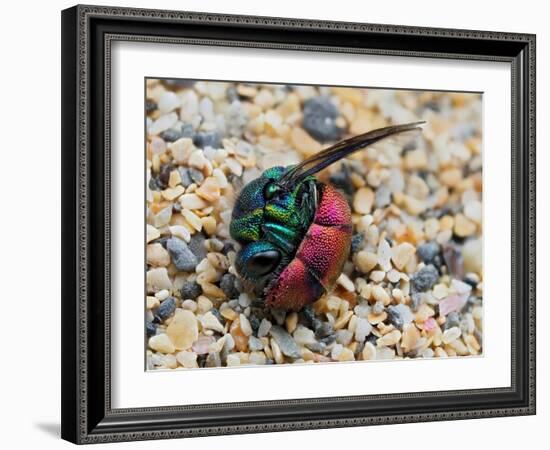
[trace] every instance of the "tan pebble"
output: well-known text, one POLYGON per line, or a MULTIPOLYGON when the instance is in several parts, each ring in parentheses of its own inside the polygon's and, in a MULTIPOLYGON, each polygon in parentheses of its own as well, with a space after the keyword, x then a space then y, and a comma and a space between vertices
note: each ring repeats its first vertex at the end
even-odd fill
POLYGON ((418 309, 415 315, 415 319, 414 320, 418 323, 422 323, 427 319, 434 316, 435 312, 431 307, 424 303, 422 303, 418 308, 418 309))
POLYGON ((240 83, 237 87, 237 92, 240 96, 244 97, 251 98, 255 96, 257 92, 256 88, 252 86, 241 84, 240 83))
POLYGON ((343 273, 338 277, 337 281, 336 281, 338 285, 342 286, 346 291, 350 292, 354 292, 355 288, 354 284, 353 283, 348 276, 344 273, 343 273))
POLYGON ((163 198, 164 198, 169 201, 172 201, 176 199, 180 196, 185 192, 185 188, 183 186, 179 185, 177 186, 172 188, 168 188, 166 189, 161 192, 163 198))
POLYGON ((267 89, 261 89, 254 97, 254 103, 264 110, 272 107, 275 103, 275 99, 271 91, 267 89))
POLYGON ((147 263, 153 266, 158 267, 167 267, 170 263, 170 256, 168 252, 162 245, 157 243, 147 245, 146 253, 146 257, 147 263))
POLYGON ((177 309, 172 320, 166 330, 166 334, 169 336, 177 350, 188 350, 194 342, 198 339, 198 326, 196 316, 190 311, 181 309, 177 309))
POLYGON ((392 250, 387 240, 385 239, 380 239, 377 250, 378 263, 382 270, 386 272, 392 268, 391 264, 392 250))
POLYGON ((467 347, 461 339, 456 339, 449 343, 448 346, 454 349, 459 356, 465 356, 470 354, 468 347, 467 347))
POLYGON ((196 194, 210 202, 216 202, 220 198, 221 194, 220 187, 216 178, 214 177, 207 177, 196 191, 196 194))
POLYGON ((334 324, 334 329, 338 330, 344 328, 347 324, 353 315, 353 311, 347 311, 347 312, 338 318, 334 324))
POLYGON ((420 337, 420 332, 412 322, 403 326, 403 333, 401 341, 401 346, 405 352, 408 352, 415 348, 416 345, 421 336, 420 337))
POLYGON ((202 170, 207 167, 209 163, 202 150, 194 150, 190 155, 188 159, 188 164, 192 167, 202 170))
POLYGON ((473 272, 477 274, 482 274, 482 239, 473 239, 465 242, 462 250, 462 254, 464 259, 464 267, 467 272, 473 272))
POLYGON ((403 303, 404 299, 404 295, 402 290, 398 288, 394 288, 392 291, 392 296, 396 301, 398 303, 403 303))
POLYGON ((246 336, 250 336, 251 335, 253 331, 250 322, 246 316, 244 314, 240 314, 239 319, 240 327, 243 332, 246 336))
POLYGON ((481 202, 477 200, 473 200, 465 204, 464 209, 464 213, 466 217, 478 224, 481 224, 482 220, 482 206, 481 202))
POLYGON ((170 290, 172 287, 172 283, 168 275, 167 269, 164 267, 160 267, 158 268, 153 268, 147 271, 146 275, 146 279, 147 287, 148 292, 153 292, 157 291, 161 289, 166 289, 170 290))
POLYGON ((357 325, 358 317, 355 315, 353 315, 349 321, 348 324, 347 328, 349 331, 354 333, 357 327, 357 325))
POLYGON ((237 318, 231 325, 229 330, 235 342, 235 348, 239 351, 248 351, 248 343, 249 339, 247 335, 243 331, 240 326, 240 318, 237 318))
POLYGON ((285 325, 288 332, 289 333, 293 333, 296 328, 298 321, 298 314, 295 312, 293 312, 288 315, 287 316, 285 320, 285 325))
POLYGON ((168 145, 168 147, 171 152, 175 162, 179 164, 183 164, 186 163, 190 155, 195 148, 192 139, 188 138, 181 138, 176 141, 168 145))
POLYGON ((241 364, 240 359, 237 354, 229 354, 227 357, 226 361, 226 365, 229 367, 234 366, 238 366, 241 364))
POLYGON ((160 302, 158 298, 154 296, 147 296, 146 302, 146 306, 148 310, 156 308, 160 305, 160 302))
POLYGON ((395 345, 401 338, 401 332, 398 330, 394 330, 386 334, 377 340, 377 346, 380 347, 385 347, 395 345))
POLYGON ((170 173, 168 185, 173 188, 180 184, 181 182, 181 178, 180 174, 178 170, 172 170, 170 173))
POLYGON ((423 169, 427 166, 428 161, 426 151, 423 149, 418 149, 407 152, 405 155, 405 159, 404 163, 406 168, 410 170, 414 170, 423 169))
POLYGON ((227 339, 227 335, 225 335, 221 337, 221 338, 209 345, 208 350, 211 353, 219 353, 223 348, 225 344, 227 339))
POLYGON ((223 271, 227 271, 229 268, 229 261, 226 255, 223 254, 218 252, 211 252, 207 254, 207 259, 213 268, 223 271))
POLYGON ((302 128, 296 127, 291 131, 290 138, 292 144, 304 157, 308 157, 319 152, 322 148, 321 144, 314 139, 304 130, 302 128))
POLYGON ((200 319, 203 329, 208 329, 222 333, 224 332, 224 328, 217 318, 213 313, 209 311, 209 312, 205 313, 200 319))
POLYGON ((412 196, 420 200, 424 200, 429 196, 430 190, 426 183, 423 179, 416 175, 413 175, 409 177, 407 185, 407 193, 412 196))
POLYGON ((367 319, 372 325, 376 325, 384 321, 387 317, 387 314, 384 310, 383 312, 379 314, 369 313, 367 317, 367 319))
POLYGON ((367 273, 371 271, 377 264, 378 260, 377 254, 370 252, 361 250, 357 254, 355 260, 356 265, 359 270, 363 273, 367 273))
POLYGON ((213 170, 213 176, 216 180, 220 189, 224 189, 228 187, 229 183, 225 174, 221 169, 217 168, 213 170))
POLYGON ((270 110, 265 113, 265 128, 267 133, 271 136, 278 136, 280 127, 283 123, 283 119, 280 114, 274 110, 270 110))
POLYGON ((369 214, 372 208, 374 200, 374 193, 371 189, 367 187, 363 187, 356 191, 353 200, 353 207, 355 211, 359 214, 369 214))
POLYGON ((158 229, 151 225, 147 224, 146 231, 146 239, 147 243, 148 243, 160 237, 160 232, 158 229))
POLYGON ((464 340, 469 349, 470 349, 470 353, 479 352, 481 348, 481 347, 474 335, 470 334, 463 337, 464 340))
POLYGON ((350 125, 350 133, 354 135, 361 134, 376 128, 373 124, 371 118, 371 114, 365 109, 361 107, 356 110, 355 116, 350 125))
POLYGON ((438 283, 440 284, 436 284, 433 288, 432 295, 433 293, 434 297, 440 300, 444 298, 449 294, 449 290, 447 286, 442 283, 438 283))
POLYGON ((439 231, 439 221, 435 218, 430 218, 425 221, 424 226, 424 230, 427 240, 431 240, 435 239, 436 236, 439 231))
POLYGON ((457 168, 450 168, 441 172, 439 179, 441 183, 445 186, 450 187, 455 187, 459 184, 462 179, 462 171, 457 168))
POLYGON ((462 214, 457 214, 455 217, 454 232, 457 236, 462 237, 466 237, 471 235, 475 233, 476 229, 476 225, 462 214))
POLYGON ((392 261, 395 266, 398 270, 402 270, 407 264, 415 253, 416 249, 413 245, 407 242, 404 242, 392 248, 392 261))
POLYGON ((167 334, 160 334, 153 336, 149 339, 148 344, 151 349, 165 354, 173 353, 176 350, 174 345, 167 334))
POLYGON ((186 242, 190 242, 191 235, 190 234, 188 230, 185 226, 179 225, 172 225, 174 226, 169 226, 169 229, 172 236, 177 237, 185 241, 186 242))
POLYGON ((212 301, 206 297, 202 295, 197 298, 198 311, 200 314, 204 314, 212 309, 213 305, 212 301))
POLYGON ((372 289, 372 295, 376 301, 380 301, 381 302, 386 306, 390 304, 391 300, 390 296, 389 295, 383 287, 379 285, 375 285, 372 289))
POLYGON ((279 346, 275 340, 271 338, 270 345, 271 343, 271 348, 275 362, 278 364, 283 364, 284 360, 282 353, 279 346))
POLYGON ((225 298, 225 294, 221 288, 210 282, 205 282, 201 284, 201 288, 202 288, 204 294, 209 296, 209 297, 217 299, 221 299, 225 298))
POLYGON ((202 229, 202 222, 200 218, 194 213, 188 209, 182 209, 181 213, 182 215, 185 219, 195 230, 200 232, 202 229))
POLYGON ((207 216, 201 218, 202 225, 204 229, 205 232, 210 236, 214 235, 216 233, 216 229, 217 225, 215 218, 211 216, 207 216))
POLYGON ((228 307, 221 310, 220 309, 220 314, 227 320, 232 321, 236 320, 239 315, 232 309, 228 307))
POLYGON ((435 357, 443 358, 448 357, 448 356, 444 349, 440 347, 436 347, 434 350, 434 353, 435 357))
POLYGON ((440 230, 452 230, 454 226, 454 219, 453 217, 449 215, 444 215, 446 216, 441 217, 439 221, 440 230))
POLYGON ((374 345, 370 342, 366 342, 364 348, 362 352, 362 356, 363 360, 372 360, 376 359, 376 349, 374 345))
POLYGON ((348 361, 354 361, 355 359, 353 351, 351 349, 344 347, 337 357, 337 360, 341 362, 348 361))
POLYGON ((195 193, 186 193, 181 195, 178 200, 182 208, 193 210, 202 209, 208 206, 208 204, 205 200, 195 193))
POLYGON ((369 278, 371 280, 378 283, 384 280, 386 273, 383 271, 377 270, 375 270, 370 273, 369 278))
POLYGON ((404 195, 404 206, 407 212, 412 215, 418 215, 425 211, 427 207, 426 201, 418 199, 408 195, 404 195))
POLYGON ((187 351, 181 351, 176 354, 176 358, 177 360, 183 367, 188 368, 198 368, 197 359, 197 355, 195 352, 187 351))

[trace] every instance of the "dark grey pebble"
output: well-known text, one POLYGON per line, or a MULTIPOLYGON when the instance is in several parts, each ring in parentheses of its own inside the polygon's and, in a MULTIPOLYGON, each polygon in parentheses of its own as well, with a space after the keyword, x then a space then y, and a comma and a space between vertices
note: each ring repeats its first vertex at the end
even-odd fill
POLYGON ((434 241, 430 241, 425 243, 418 246, 416 252, 418 256, 424 263, 429 264, 434 264, 435 266, 436 259, 439 255, 440 251, 440 247, 438 243, 434 241))
POLYGON ((221 289, 230 300, 239 296, 239 292, 235 285, 236 280, 236 276, 230 273, 225 273, 222 277, 219 285, 221 289))
POLYGON ((162 183, 162 187, 165 188, 168 186, 169 179, 170 175, 170 173, 173 169, 172 165, 167 164, 162 166, 159 175, 158 180, 162 183))
POLYGON ((299 348, 294 340, 287 331, 280 326, 276 325, 271 327, 270 332, 271 336, 275 339, 280 348, 282 353, 287 356, 294 358, 300 358, 301 354, 299 348))
POLYGON ((335 120, 339 115, 338 111, 335 105, 331 102, 329 98, 321 96, 309 99, 304 103, 303 114, 303 120, 302 124, 304 129, 319 142, 335 141, 340 139, 344 130, 340 128, 336 125, 335 120))
POLYGON ((333 335, 334 331, 334 330, 331 324, 326 322, 320 322, 320 324, 316 327, 315 332, 315 337, 318 339, 322 339, 327 337, 333 335))
POLYGON ((286 316, 286 311, 277 309, 272 309, 271 312, 273 318, 277 324, 281 325, 284 323, 286 316))
POLYGON ((187 272, 194 271, 199 261, 197 257, 194 253, 190 250, 185 242, 178 238, 173 238, 167 239, 167 249, 171 255, 172 261, 178 270, 187 272))
POLYGON ((350 175, 350 171, 347 165, 342 164, 342 169, 337 172, 333 173, 329 178, 330 183, 342 191, 349 196, 353 195, 355 188, 351 179, 350 175))
POLYGON ((459 280, 464 278, 464 263, 462 255, 460 249, 455 244, 449 244, 444 247, 442 252, 444 260, 450 274, 459 280))
POLYGON ((375 346, 377 345, 377 341, 378 337, 375 335, 371 333, 366 337, 366 341, 364 342, 369 342, 375 346))
POLYGON ((157 103, 153 101, 149 100, 147 100, 145 104, 145 109, 147 113, 149 113, 155 111, 158 107, 157 103))
POLYGON ((424 267, 419 271, 414 274, 411 279, 412 287, 418 292, 424 292, 428 290, 437 282, 439 275, 438 270, 431 264, 424 267))
POLYGON ((188 247, 193 253, 200 262, 203 259, 207 256, 207 250, 204 243, 205 241, 205 236, 201 233, 197 233, 192 236, 190 241, 187 245, 188 247))
POLYGON ((386 308, 386 313, 387 311, 389 321, 397 328, 401 330, 404 324, 404 320, 399 310, 399 309, 394 306, 390 306, 386 308))
POLYGON ((194 135, 193 140, 196 147, 203 148, 210 147, 215 149, 220 147, 221 143, 220 137, 217 131, 209 131, 205 132, 199 132, 194 135))
POLYGON ((352 253, 356 253, 357 252, 362 248, 364 240, 364 236, 363 233, 357 233, 352 236, 351 245, 351 249, 352 253))
POLYGON ((249 321, 251 325, 252 330, 254 335, 258 335, 257 334, 261 321, 261 319, 253 315, 252 314, 249 318, 249 321))
POLYGON ((151 189, 153 191, 160 191, 164 189, 162 186, 162 184, 158 179, 158 177, 154 176, 156 177, 151 177, 149 181, 149 189, 151 189))
POLYGON ((161 137, 164 141, 169 142, 174 142, 182 137, 181 131, 179 130, 173 129, 169 129, 161 133, 161 137))
POLYGON ((218 320, 222 325, 224 325, 226 320, 225 319, 221 314, 218 309, 214 308, 213 307, 210 311, 218 320))
POLYGON ((182 186, 187 187, 193 183, 193 181, 190 175, 189 168, 179 167, 178 170, 180 175, 181 181, 182 186))
POLYGON ((158 308, 156 315, 157 318, 163 321, 170 317, 175 311, 176 307, 176 301, 174 297, 169 297, 163 300, 158 308))
POLYGON ((472 276, 468 274, 464 277, 463 281, 472 287, 472 289, 476 289, 478 282, 478 280, 472 276))
POLYGON ((157 326, 153 323, 148 321, 147 323, 146 321, 146 331, 147 337, 150 337, 156 335, 157 330, 157 326))
POLYGON ((318 353, 322 353, 324 352, 326 348, 326 344, 325 344, 322 342, 314 342, 316 343, 311 343, 305 344, 306 348, 307 348, 313 352, 318 353))
POLYGON ((446 330, 453 327, 458 326, 459 326, 460 322, 460 317, 458 313, 453 311, 448 314, 445 318, 444 329, 446 330))
POLYGON ((189 168, 188 171, 189 171, 189 175, 193 182, 199 184, 204 180, 204 176, 202 172, 195 168, 189 168))
POLYGON ((199 283, 186 281, 182 286, 180 290, 182 300, 189 299, 194 300, 202 294, 202 289, 199 283))
POLYGON ((413 311, 417 311, 417 310, 420 305, 421 301, 421 297, 419 293, 417 292, 411 294, 411 302, 410 306, 413 311))
POLYGON ((226 90, 226 97, 229 103, 231 103, 236 100, 239 100, 239 96, 238 95, 237 90, 233 85, 226 90))
POLYGON ((165 85, 170 86, 181 88, 182 87, 190 87, 194 85, 196 81, 191 79, 164 79, 163 81, 165 85))
POLYGON ((319 339, 319 342, 326 344, 327 346, 330 345, 336 341, 336 337, 334 334, 325 337, 321 339, 319 339))
POLYGON ((205 365, 205 367, 220 367, 221 365, 221 359, 219 353, 216 353, 210 352, 206 358, 205 365))

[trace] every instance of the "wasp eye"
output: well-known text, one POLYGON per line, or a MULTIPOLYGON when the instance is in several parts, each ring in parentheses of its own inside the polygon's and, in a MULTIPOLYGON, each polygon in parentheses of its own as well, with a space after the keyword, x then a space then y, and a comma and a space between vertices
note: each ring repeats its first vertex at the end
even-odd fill
POLYGON ((281 255, 278 251, 274 250, 270 250, 257 253, 248 258, 245 264, 247 274, 253 277, 260 277, 266 275, 270 273, 276 268, 279 263, 281 259, 281 255))
POLYGON ((264 194, 265 198, 269 200, 273 198, 281 191, 281 187, 277 184, 273 182, 270 182, 265 185, 264 190, 264 194))

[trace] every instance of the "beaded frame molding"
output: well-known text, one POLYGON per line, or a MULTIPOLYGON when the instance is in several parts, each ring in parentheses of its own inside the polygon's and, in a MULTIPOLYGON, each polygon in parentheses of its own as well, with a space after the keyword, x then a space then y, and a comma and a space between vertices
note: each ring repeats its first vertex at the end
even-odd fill
POLYGON ((265 17, 244 16, 78 5, 62 12, 62 431, 62 438, 78 444, 229 434, 479 418, 535 414, 535 35, 265 17), (111 401, 110 310, 110 83, 111 43, 116 40, 366 54, 372 54, 507 62, 511 65, 512 197, 511 221, 512 225, 512 359, 511 387, 501 388, 218 404, 128 409, 112 409, 111 401))

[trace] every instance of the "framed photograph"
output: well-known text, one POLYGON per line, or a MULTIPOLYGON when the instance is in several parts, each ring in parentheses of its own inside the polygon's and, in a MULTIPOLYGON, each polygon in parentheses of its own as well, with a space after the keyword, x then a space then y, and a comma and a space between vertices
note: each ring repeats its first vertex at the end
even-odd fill
POLYGON ((88 6, 76 6, 62 12, 62 202, 63 206, 62 353, 62 437, 76 443, 91 443, 535 414, 535 35, 88 6))

